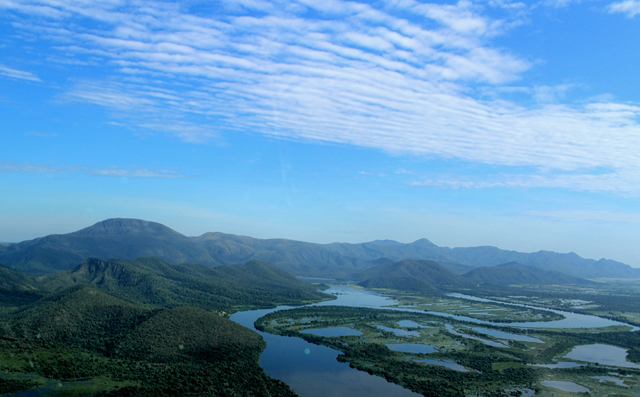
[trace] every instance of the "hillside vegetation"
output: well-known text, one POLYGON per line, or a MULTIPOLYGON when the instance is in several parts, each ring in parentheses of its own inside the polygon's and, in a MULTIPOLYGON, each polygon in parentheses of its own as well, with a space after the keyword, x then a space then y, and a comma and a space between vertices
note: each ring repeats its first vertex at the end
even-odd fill
POLYGON ((353 275, 362 281, 358 285, 369 288, 385 288, 409 291, 432 291, 434 292, 443 287, 454 287, 469 286, 471 283, 468 279, 454 274, 436 262, 428 260, 408 260, 376 265, 360 273, 353 275))
POLYGON ((48 395, 51 387, 65 395, 156 396, 169 395, 198 396, 295 396, 294 392, 286 385, 265 375, 259 364, 259 357, 266 345, 258 334, 228 319, 229 313, 238 309, 271 307, 281 304, 293 305, 325 299, 330 296, 317 292, 315 287, 265 263, 256 261, 240 265, 211 268, 201 265, 171 264, 157 258, 143 258, 136 260, 103 260, 89 258, 73 269, 36 279, 5 268, 0 268, 0 282, 5 291, 28 291, 33 299, 22 300, 7 298, 3 313, 0 317, 0 366, 5 373, 0 384, 0 394, 30 389, 48 395))
POLYGON ((502 285, 520 285, 524 284, 551 285, 564 285, 568 284, 575 285, 594 285, 595 283, 581 278, 570 276, 561 272, 523 265, 515 262, 512 262, 496 266, 477 268, 465 273, 463 276, 475 282, 483 284, 502 285))
POLYGON ((40 286, 49 291, 55 291, 76 284, 92 284, 120 298, 145 304, 172 307, 187 305, 203 308, 207 310, 231 312, 250 307, 266 308, 284 304, 296 304, 324 299, 329 296, 318 292, 311 284, 301 281, 287 273, 268 264, 259 262, 213 268, 202 265, 188 264, 171 264, 157 258, 142 258, 135 260, 111 260, 107 261, 91 258, 84 261, 74 269, 39 278, 40 286))

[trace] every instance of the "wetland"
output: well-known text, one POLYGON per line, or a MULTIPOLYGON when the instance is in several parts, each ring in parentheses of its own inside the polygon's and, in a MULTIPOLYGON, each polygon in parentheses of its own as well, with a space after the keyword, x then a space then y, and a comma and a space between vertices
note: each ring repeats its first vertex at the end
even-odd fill
MULTIPOLYGON (((335 295, 337 299, 295 308, 278 308, 253 316, 255 328, 259 330, 267 342, 267 349, 261 358, 261 365, 268 375, 284 381, 303 396, 322 395, 317 392, 334 385, 323 385, 324 369, 315 376, 298 362, 294 363, 296 373, 306 372, 304 383, 313 391, 307 392, 292 384, 292 379, 300 375, 286 375, 274 358, 265 357, 269 350, 270 338, 276 337, 279 345, 294 345, 300 355, 304 354, 310 366, 331 367, 343 364, 341 376, 376 375, 359 378, 359 388, 376 379, 397 387, 375 395, 398 395, 404 390, 427 396, 552 396, 575 395, 587 390, 594 396, 616 395, 625 396, 640 395, 640 371, 637 364, 629 360, 628 352, 636 352, 640 341, 632 325, 615 320, 548 308, 470 297, 466 295, 444 296, 422 296, 391 290, 371 291, 344 285, 332 285, 325 292, 335 295), (592 360, 584 353, 603 350, 617 352, 618 361, 592 360), (321 348, 325 356, 322 364, 312 356, 321 348)), ((360 390, 350 395, 364 395, 360 390)))

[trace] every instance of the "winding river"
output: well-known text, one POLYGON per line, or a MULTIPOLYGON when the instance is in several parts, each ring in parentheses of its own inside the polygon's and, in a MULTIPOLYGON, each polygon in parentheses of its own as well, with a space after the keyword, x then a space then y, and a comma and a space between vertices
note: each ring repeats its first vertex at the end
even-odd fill
MULTIPOLYGON (((329 396, 343 397, 364 396, 381 397, 385 396, 394 397, 415 396, 419 395, 383 379, 349 367, 348 363, 341 363, 336 360, 339 351, 323 346, 314 345, 296 337, 287 337, 256 331, 253 324, 257 319, 271 312, 293 308, 289 306, 280 306, 276 308, 238 312, 231 316, 231 320, 257 332, 266 340, 267 346, 260 358, 260 364, 267 375, 285 382, 303 397, 320 397, 329 396)), ((334 285, 324 292, 336 295, 337 299, 313 304, 308 306, 324 306, 329 305, 389 309, 424 313, 424 311, 387 307, 398 303, 393 299, 374 292, 354 289, 346 286, 334 285)), ((526 328, 542 327, 549 328, 605 327, 612 325, 627 325, 616 321, 593 316, 554 310, 552 311, 564 315, 565 319, 551 322, 507 323, 492 323, 468 317, 437 312, 428 313, 484 324, 515 326, 526 328)), ((482 299, 458 294, 453 297, 477 300, 482 299)))

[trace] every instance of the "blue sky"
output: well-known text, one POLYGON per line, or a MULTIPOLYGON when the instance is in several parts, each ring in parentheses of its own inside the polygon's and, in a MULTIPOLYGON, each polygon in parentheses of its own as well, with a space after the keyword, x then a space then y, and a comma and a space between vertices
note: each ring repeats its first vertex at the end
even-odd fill
POLYGON ((67 233, 111 217, 133 217, 161 222, 188 236, 214 230, 263 238, 280 237, 316 242, 359 242, 386 238, 407 242, 425 237, 442 246, 490 245, 521 251, 553 250, 598 259, 605 256, 640 268, 640 78, 640 0, 511 2, 503 0, 446 2, 394 1, 238 1, 0 0, 0 241, 19 241, 52 233, 67 233))

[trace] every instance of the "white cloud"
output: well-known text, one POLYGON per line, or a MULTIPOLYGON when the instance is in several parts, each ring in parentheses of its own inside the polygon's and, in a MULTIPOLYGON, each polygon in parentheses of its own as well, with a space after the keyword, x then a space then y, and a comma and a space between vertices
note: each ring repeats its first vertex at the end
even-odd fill
MULTIPOLYGON (((452 5, 420 3, 411 0, 383 2, 375 5, 342 1, 243 1, 227 2, 205 16, 190 14, 178 4, 162 2, 128 3, 81 0, 31 0, 21 4, 51 9, 49 18, 28 18, 36 12, 7 0, 0 0, 0 8, 6 8, 23 27, 51 40, 58 50, 81 61, 99 59, 108 75, 104 81, 76 81, 62 98, 113 108, 121 123, 174 135, 187 142, 199 143, 235 131, 248 131, 285 139, 338 143, 373 148, 397 154, 460 159, 467 162, 532 169, 531 174, 479 181, 453 181, 457 186, 478 187, 504 186, 557 187, 580 190, 640 193, 640 107, 606 99, 586 104, 563 104, 563 95, 571 86, 511 87, 533 65, 527 60, 491 44, 493 39, 520 21, 518 3, 494 2, 493 6, 516 11, 512 19, 493 19, 472 3, 464 0, 452 5), (536 107, 527 107, 499 98, 511 88, 538 100, 536 107), (66 26, 74 32, 58 32, 60 17, 70 20, 66 26), (493 100, 479 99, 487 91, 497 92, 493 100), (606 176, 592 170, 608 169, 606 176)), ((432 184, 444 184, 440 177, 432 184)))
POLYGON ((98 176, 126 177, 137 178, 165 178, 169 179, 186 178, 187 176, 176 170, 150 170, 143 168, 124 168, 115 166, 105 167, 73 166, 60 165, 53 163, 38 163, 8 162, 4 161, 0 163, 0 173, 32 173, 36 174, 59 173, 81 173, 98 176))
POLYGON ((632 18, 639 14, 640 14, 640 1, 634 0, 626 0, 621 2, 613 3, 608 7, 610 13, 621 13, 625 14, 628 18, 632 18))
POLYGON ((531 189, 536 188, 559 188, 585 192, 611 192, 626 196, 636 196, 640 195, 638 191, 639 178, 635 175, 627 175, 613 172, 597 173, 585 171, 568 173, 543 171, 538 173, 526 174, 510 174, 494 175, 481 178, 462 177, 455 175, 431 177, 427 177, 409 182, 411 186, 432 186, 450 189, 476 189, 509 188, 531 189))
POLYGON ((0 75, 2 75, 13 78, 24 80, 39 82, 41 81, 37 76, 30 72, 14 69, 0 64, 0 75))
POLYGON ((597 210, 551 210, 547 211, 525 211, 524 214, 538 217, 551 218, 565 222, 595 222, 636 223, 640 223, 640 213, 632 213, 597 210))

